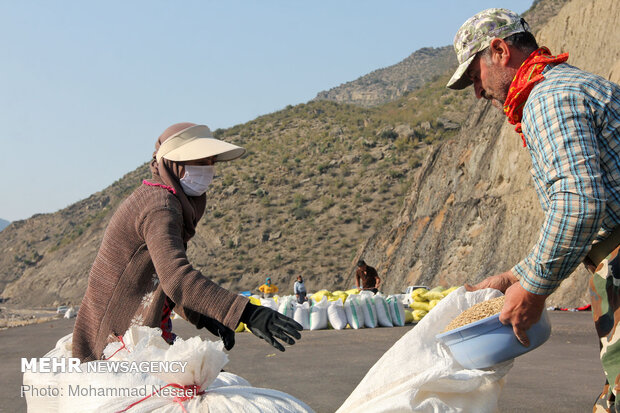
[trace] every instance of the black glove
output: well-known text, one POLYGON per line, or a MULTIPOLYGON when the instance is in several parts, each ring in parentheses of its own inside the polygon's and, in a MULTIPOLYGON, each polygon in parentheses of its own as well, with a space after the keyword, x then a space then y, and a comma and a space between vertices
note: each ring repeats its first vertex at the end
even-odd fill
POLYGON ((226 350, 231 350, 235 343, 235 332, 221 323, 214 319, 201 315, 196 325, 197 329, 205 328, 214 335, 222 339, 224 346, 226 350))
POLYGON ((262 306, 258 306, 248 303, 242 315, 240 320, 245 323, 252 333, 258 337, 263 339, 280 351, 285 351, 284 346, 275 339, 277 338, 291 345, 295 344, 293 337, 299 340, 301 336, 300 332, 303 328, 301 325, 292 319, 281 314, 267 307, 262 306))

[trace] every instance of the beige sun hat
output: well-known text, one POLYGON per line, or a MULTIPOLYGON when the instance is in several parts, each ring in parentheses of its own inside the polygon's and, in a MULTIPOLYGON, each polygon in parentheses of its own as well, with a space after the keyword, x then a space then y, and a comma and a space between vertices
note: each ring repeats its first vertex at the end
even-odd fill
POLYGON ((156 157, 158 163, 163 158, 173 161, 188 161, 216 156, 216 161, 230 161, 240 157, 245 153, 245 149, 227 142, 219 140, 214 138, 209 128, 205 125, 193 125, 178 132, 171 136, 162 143, 157 152, 156 157))

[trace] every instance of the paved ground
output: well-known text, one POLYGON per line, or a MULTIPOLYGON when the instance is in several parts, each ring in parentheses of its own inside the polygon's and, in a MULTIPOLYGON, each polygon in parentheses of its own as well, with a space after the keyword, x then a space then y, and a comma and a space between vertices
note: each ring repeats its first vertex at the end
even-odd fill
MULTIPOLYGON (((237 334, 237 344, 230 354, 230 361, 225 370, 242 376, 254 386, 281 390, 306 402, 319 413, 330 413, 335 411, 352 391, 370 368, 393 343, 413 327, 407 327, 336 331, 332 330, 305 331, 301 341, 281 353, 248 333, 237 334)), ((598 359, 598 346, 595 336, 590 313, 551 312, 553 330, 550 340, 540 348, 517 359, 507 378, 500 400, 500 412, 588 412, 604 380, 598 359)), ((3 367, 0 377, 0 412, 26 412, 26 405, 19 393, 22 377, 20 371, 20 359, 42 356, 53 347, 59 338, 71 332, 74 321, 64 319, 43 324, 20 327, 0 331, 0 363, 3 367)), ((183 337, 191 337, 197 332, 191 325, 175 320, 175 329, 183 337)), ((204 337, 214 338, 208 333, 202 333, 204 337)))

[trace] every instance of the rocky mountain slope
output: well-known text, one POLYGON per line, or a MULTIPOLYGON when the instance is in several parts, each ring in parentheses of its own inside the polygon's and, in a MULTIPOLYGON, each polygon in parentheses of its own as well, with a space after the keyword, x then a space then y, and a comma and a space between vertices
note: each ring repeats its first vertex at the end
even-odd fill
POLYGON ((327 100, 350 103, 367 107, 374 106, 392 101, 406 93, 419 88, 429 81, 437 77, 437 68, 455 67, 457 62, 452 46, 446 46, 439 48, 428 47, 418 50, 402 61, 387 68, 379 69, 361 77, 356 80, 317 94, 316 100, 327 100))
POLYGON ((0 233, 0 290, 5 289, 2 295, 5 301, 12 296, 11 301, 34 307, 42 307, 66 303, 78 304, 86 288, 87 275, 103 236, 103 232, 112 212, 123 198, 131 192, 146 173, 147 168, 142 166, 111 185, 110 187, 64 209, 53 214, 38 214, 26 220, 14 221, 0 233))
MULTIPOLYGON (((540 221, 539 206, 531 188, 527 154, 500 115, 482 103, 475 103, 470 90, 455 92, 444 88, 451 68, 443 67, 440 76, 390 102, 372 107, 318 100, 285 109, 229 129, 216 131, 219 137, 245 146, 249 151, 243 159, 217 167, 217 177, 210 190, 207 211, 187 252, 196 267, 224 286, 237 291, 256 288, 269 274, 285 293, 292 287, 295 276, 302 273, 310 290, 351 288, 353 262, 362 255, 385 276, 385 292, 399 292, 407 283, 457 284, 478 279, 490 272, 512 265, 530 245, 540 221)), ((119 202, 149 174, 145 163, 104 190, 61 211, 15 222, 0 233, 0 291, 7 304, 33 307, 78 303, 85 289, 88 273, 107 223, 119 202)), ((612 0, 579 1, 575 9, 591 9, 591 20, 581 22, 580 32, 561 34, 562 39, 578 38, 587 46, 588 26, 598 24, 599 13, 618 17, 617 6, 602 7, 612 0)), ((533 15, 544 29, 544 18, 558 13, 562 0, 543 0, 532 5, 533 15)), ((559 14, 555 20, 563 24, 570 15, 559 14)), ((603 67, 612 67, 612 63, 595 62, 603 67)), ((145 162, 152 150, 145 148, 145 162)), ((560 23, 548 30, 554 34, 560 23)), ((573 41, 566 46, 578 48, 573 41)))
MULTIPOLYGON (((451 285, 478 281, 489 275, 507 270, 524 256, 535 241, 543 217, 529 175, 530 159, 518 136, 500 113, 486 102, 478 102, 471 108, 471 115, 457 136, 434 146, 418 171, 403 208, 388 229, 378 232, 370 238, 360 255, 370 262, 376 263, 386 280, 386 288, 410 284, 451 285)), ((617 23, 620 16, 620 3, 613 0, 574 0, 565 7, 541 29, 538 35, 541 44, 549 46, 553 53, 569 51, 572 64, 618 81, 620 27, 617 23)), ((582 268, 566 280, 550 300, 550 304, 573 305, 587 303, 589 299, 586 288, 587 272, 582 268)))
MULTIPOLYGON (((450 70, 456 67, 457 63, 452 45, 437 48, 429 47, 423 48, 413 53, 402 61, 394 65, 374 71, 357 79, 318 93, 315 100, 329 100, 344 103, 349 103, 367 107, 375 106, 392 101, 411 91, 418 89, 431 80, 436 80, 446 69, 450 70)), ((558 11, 569 0, 535 0, 530 9, 523 14, 532 29, 536 31, 542 27, 550 17, 556 15, 558 11)), ((458 26, 452 30, 456 32, 458 26)))

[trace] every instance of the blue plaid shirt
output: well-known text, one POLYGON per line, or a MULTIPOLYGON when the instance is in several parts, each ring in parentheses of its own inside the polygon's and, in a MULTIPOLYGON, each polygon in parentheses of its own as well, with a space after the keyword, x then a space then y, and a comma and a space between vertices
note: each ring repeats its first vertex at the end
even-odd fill
POLYGON ((560 64, 554 67, 548 66, 543 73, 546 78, 532 89, 523 111, 522 128, 532 159, 532 174, 536 190, 545 215, 537 242, 526 257, 512 269, 525 289, 536 294, 550 294, 557 288, 562 280, 570 275, 583 260, 593 244, 606 238, 613 229, 620 224, 620 86, 595 75, 580 70, 567 64, 560 64))

